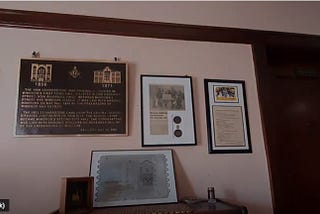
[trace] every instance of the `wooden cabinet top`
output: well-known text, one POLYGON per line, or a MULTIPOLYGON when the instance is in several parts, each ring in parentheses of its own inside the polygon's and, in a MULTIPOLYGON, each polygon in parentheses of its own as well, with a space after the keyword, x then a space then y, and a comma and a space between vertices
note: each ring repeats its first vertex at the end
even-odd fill
POLYGON ((202 202, 191 204, 180 203, 168 204, 147 205, 131 206, 114 207, 102 208, 95 208, 89 211, 73 211, 69 214, 187 214, 191 213, 200 214, 247 214, 247 207, 230 204, 219 200, 214 204, 210 204, 206 202, 202 202))

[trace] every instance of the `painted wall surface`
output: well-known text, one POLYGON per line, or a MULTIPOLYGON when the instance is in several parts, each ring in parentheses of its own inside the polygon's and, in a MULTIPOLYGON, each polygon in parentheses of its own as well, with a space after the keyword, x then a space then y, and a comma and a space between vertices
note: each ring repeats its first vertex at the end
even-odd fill
POLYGON ((261 126, 260 116, 251 47, 246 45, 179 41, 108 36, 18 29, 9 29, 1 28, 0 33, 1 37, 0 86, 1 112, 0 137, 1 148, 0 153, 0 176, 1 198, 11 198, 12 213, 48 213, 59 207, 60 178, 64 176, 87 176, 89 172, 91 150, 128 149, 141 149, 140 123, 140 74, 189 75, 193 77, 195 106, 195 115, 198 146, 173 147, 176 170, 178 193, 179 197, 191 196, 206 197, 207 186, 215 186, 217 197, 248 206, 249 210, 254 213, 271 213, 271 198, 268 173, 261 126), (33 50, 40 51, 42 57, 74 59, 111 60, 116 56, 129 63, 129 137, 61 137, 17 138, 13 137, 17 82, 20 58, 30 57, 33 50), (208 154, 204 89, 204 78, 242 79, 247 82, 247 95, 253 154, 208 154))
MULTIPOLYGON (((192 75, 193 79, 197 140, 199 145, 188 147, 168 147, 174 150, 174 154, 179 198, 190 196, 206 197, 207 186, 215 186, 217 197, 248 206, 250 213, 272 213, 272 205, 268 171, 261 124, 251 47, 246 45, 164 40, 44 31, 0 28, 0 98, 1 102, 0 145, 0 198, 11 198, 11 213, 17 214, 24 213, 48 213, 59 208, 60 178, 64 176, 86 176, 89 172, 91 150, 126 149, 141 149, 140 123, 140 74, 192 75), (33 50, 40 51, 42 57, 74 59, 110 60, 116 56, 129 63, 129 137, 64 137, 18 138, 13 137, 18 72, 20 59, 30 57, 33 50), (253 154, 208 154, 207 143, 205 102, 203 78, 240 79, 246 80, 247 97, 253 154)), ((320 34, 320 29, 315 21, 319 19, 320 3, 283 2, 138 2, 0 2, 0 8, 5 8, 57 12, 120 18, 218 26, 271 30, 316 34, 320 34)))
POLYGON ((55 1, 43 2, 0 2, 0 8, 18 9, 77 14, 96 16, 120 18, 153 21, 170 22, 177 23, 242 28, 249 29, 267 30, 311 34, 320 34, 320 29, 318 23, 319 18, 320 2, 293 1, 248 1, 244 2, 238 1, 168 1, 118 1, 100 1, 96 2, 86 1, 76 2, 72 1, 66 2, 55 1))

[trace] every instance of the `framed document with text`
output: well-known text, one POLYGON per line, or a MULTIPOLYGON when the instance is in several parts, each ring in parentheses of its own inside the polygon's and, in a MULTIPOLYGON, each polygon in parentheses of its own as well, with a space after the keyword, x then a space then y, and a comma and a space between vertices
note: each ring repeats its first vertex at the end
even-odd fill
POLYGON ((206 110, 208 139, 209 153, 252 153, 251 145, 249 124, 246 100, 245 87, 245 82, 238 80, 222 80, 204 79, 205 92, 206 110))
POLYGON ((176 182, 175 180, 172 150, 119 150, 117 151, 92 151, 90 172, 90 176, 94 177, 94 189, 93 206, 96 207, 120 206, 127 205, 152 204, 163 203, 173 203, 177 202, 176 182))
POLYGON ((188 145, 196 145, 196 137, 194 117, 193 97, 192 90, 192 80, 190 76, 177 76, 141 75, 141 107, 142 129, 142 146, 165 146, 188 145))
POLYGON ((120 62, 96 61, 74 60, 61 60, 33 58, 31 59, 21 59, 19 78, 18 97, 16 116, 15 134, 17 137, 30 136, 65 136, 69 135, 76 136, 86 135, 121 136, 126 136, 128 133, 128 117, 127 64, 120 62))

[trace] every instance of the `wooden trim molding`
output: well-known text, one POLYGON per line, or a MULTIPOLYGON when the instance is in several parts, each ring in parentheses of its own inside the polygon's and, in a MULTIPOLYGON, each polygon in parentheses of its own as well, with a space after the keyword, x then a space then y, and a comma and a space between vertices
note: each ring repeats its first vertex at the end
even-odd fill
POLYGON ((206 41, 232 42, 236 39, 242 43, 249 43, 249 41, 247 30, 201 26, 178 24, 143 21, 119 19, 111 18, 97 17, 78 15, 63 14, 42 12, 26 11, 18 10, 0 9, 0 26, 5 27, 25 28, 36 29, 74 32, 116 35, 142 37, 183 40, 206 41))
POLYGON ((2 27, 35 29, 61 31, 85 33, 102 34, 126 36, 182 40, 214 42, 222 42, 252 44, 261 42, 268 44, 296 45, 300 44, 320 47, 320 36, 309 35, 255 30, 231 28, 180 24, 157 22, 132 20, 109 18, 78 15, 65 14, 42 12, 29 11, 5 9, 0 9, 0 26, 2 27))

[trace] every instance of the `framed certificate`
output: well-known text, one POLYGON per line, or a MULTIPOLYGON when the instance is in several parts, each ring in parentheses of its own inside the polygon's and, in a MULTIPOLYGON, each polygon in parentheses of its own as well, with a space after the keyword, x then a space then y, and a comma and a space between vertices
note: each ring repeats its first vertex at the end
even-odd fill
POLYGON ((196 139, 194 117, 192 86, 192 81, 191 77, 185 76, 167 76, 141 75, 141 100, 142 134, 142 146, 161 146, 192 145, 196 145, 196 139))
POLYGON ((207 118, 207 127, 208 135, 209 153, 251 153, 252 151, 251 146, 249 125, 245 91, 245 82, 238 80, 222 80, 204 79, 205 87, 206 110, 207 118))

